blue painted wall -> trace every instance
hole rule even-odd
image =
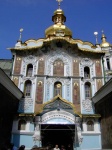
[[[34,123],[30,123],[30,131],[34,131]]]
[[[34,144],[32,136],[34,135],[28,135],[24,134],[26,135],[20,134],[21,135],[17,134],[13,134],[12,137],[12,141],[16,147],[19,147],[21,145],[25,145],[26,148],[31,148]]]
[[[83,141],[81,145],[81,149],[100,149],[101,147],[101,136],[99,135],[83,135]]]

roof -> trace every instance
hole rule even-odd
[[[0,84],[5,87],[8,91],[11,91],[9,92],[13,94],[13,96],[14,96],[19,100],[21,97],[22,99],[23,93],[14,83],[7,75],[0,67]]]
[[[12,66],[12,59],[0,59],[0,68],[4,70],[11,70]]]
[[[96,103],[108,95],[108,94],[112,92],[112,78],[102,86],[95,94],[92,98],[93,102]]]
[[[59,41],[60,40],[65,41],[72,45],[77,45],[79,50],[87,52],[96,53],[97,55],[97,53],[101,54],[105,54],[106,51],[102,50],[101,47],[97,47],[91,43],[86,41],[82,41],[78,39],[73,39],[71,38],[69,39],[65,37],[51,37],[50,39],[48,38],[35,40],[33,39],[27,40],[25,43],[19,42],[16,43],[15,47],[11,48],[9,48],[7,49],[20,51],[27,50],[32,50],[36,49],[37,50],[38,48],[42,48],[45,44],[49,44],[53,41],[57,41],[55,40]]]

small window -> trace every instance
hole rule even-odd
[[[110,62],[109,57],[106,57],[107,67],[108,70],[110,70]]]
[[[84,70],[84,77],[86,78],[90,78],[90,71],[89,67],[85,67]]]
[[[31,64],[30,63],[27,67],[27,71],[26,76],[32,76],[33,69],[33,65]]]
[[[60,82],[56,82],[54,85],[54,96],[59,95],[57,94],[62,95],[62,84]]]
[[[22,120],[19,120],[18,125],[18,130],[25,130],[26,128],[26,121],[24,119],[20,119]]]
[[[25,96],[31,96],[31,81],[29,80],[25,82],[24,92]]]
[[[91,85],[88,81],[86,84],[85,82],[85,99],[90,99],[91,97]]]
[[[87,131],[94,131],[94,125],[93,120],[92,122],[91,120],[87,122]]]

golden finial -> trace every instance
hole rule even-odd
[[[106,40],[105,33],[104,35],[104,30],[100,31],[102,32],[102,38],[101,38],[104,43]]]
[[[20,34],[19,41],[21,41],[22,37],[23,28],[20,29]]]
[[[106,41],[106,37],[103,30],[102,31],[102,38],[101,36],[102,43],[99,45],[102,47],[109,47],[111,45]]]
[[[60,8],[60,3],[64,0],[56,0],[58,3],[59,10]]]

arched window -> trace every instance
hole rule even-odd
[[[84,67],[84,77],[86,78],[90,78],[90,71],[89,67]]]
[[[90,99],[91,97],[91,84],[88,82],[86,82],[85,85],[85,99]]]
[[[24,91],[24,95],[27,96],[31,96],[31,81],[29,80],[28,79],[25,83]]]
[[[87,122],[87,131],[94,131],[94,122],[90,120],[90,121]]]
[[[19,120],[18,125],[18,130],[25,130],[26,126],[26,121],[24,119],[20,119],[22,120]]]
[[[64,76],[64,64],[62,60],[58,59],[54,62],[53,67],[53,75],[56,76]]]
[[[62,95],[62,86],[61,82],[56,82],[54,85],[54,96],[59,95],[57,94]]]
[[[110,70],[110,62],[109,57],[106,57],[107,67],[108,70]]]
[[[33,65],[31,64],[30,63],[27,67],[26,77],[27,76],[32,76],[33,69]]]

